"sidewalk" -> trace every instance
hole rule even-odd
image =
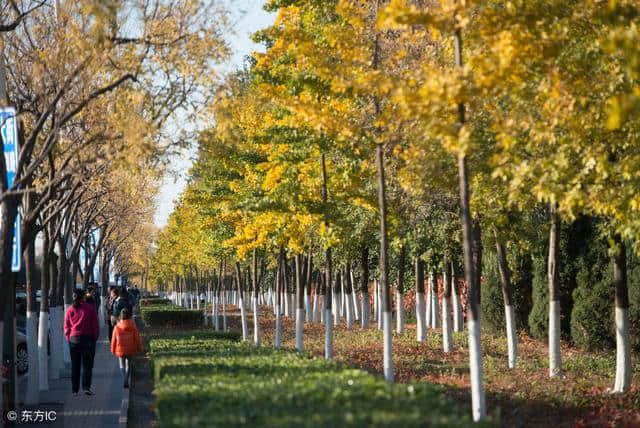
[[[32,411],[31,416],[36,418],[36,411],[55,411],[56,422],[21,423],[17,425],[27,427],[84,428],[108,428],[125,427],[128,407],[129,389],[123,389],[123,381],[116,357],[111,354],[107,334],[107,327],[102,323],[99,340],[96,345],[96,354],[94,364],[92,380],[92,391],[96,394],[90,397],[83,394],[76,397],[71,396],[71,367],[64,369],[60,380],[49,380],[50,391],[40,392],[40,405],[22,409],[24,411]]]

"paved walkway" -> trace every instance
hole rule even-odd
[[[103,323],[97,344],[92,381],[92,389],[95,395],[89,396],[82,394],[76,397],[71,396],[71,368],[64,369],[60,380],[49,380],[50,391],[40,392],[40,405],[23,409],[27,411],[32,410],[31,417],[39,416],[35,411],[44,411],[46,416],[46,412],[55,411],[56,422],[23,423],[18,425],[28,427],[85,428],[112,428],[126,426],[126,417],[128,404],[129,389],[123,389],[123,381],[116,357],[111,354],[107,334],[106,327]]]

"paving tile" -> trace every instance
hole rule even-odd
[[[100,338],[97,342],[92,381],[92,390],[96,394],[92,396],[80,395],[74,398],[71,393],[71,386],[70,369],[63,369],[60,380],[49,380],[50,391],[40,392],[40,405],[29,407],[25,407],[22,411],[32,411],[34,417],[36,411],[55,412],[56,420],[52,422],[26,423],[18,425],[26,427],[77,428],[104,428],[121,427],[120,421],[122,400],[128,396],[129,390],[123,388],[123,379],[118,364],[117,358],[111,354],[107,337],[106,328],[102,328]]]

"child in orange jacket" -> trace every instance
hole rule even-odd
[[[136,354],[140,353],[142,349],[140,338],[135,322],[131,318],[131,310],[125,307],[121,311],[120,320],[114,329],[111,344],[111,352],[119,358],[119,362],[120,368],[124,376],[124,388],[128,388],[132,364],[131,357]]]

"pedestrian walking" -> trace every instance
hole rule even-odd
[[[109,286],[108,293],[107,297],[105,297],[104,302],[105,322],[108,328],[109,342],[112,338],[112,333],[116,323],[113,323],[111,317],[113,314],[113,307],[115,300],[118,297],[113,295],[114,286]]]
[[[72,304],[68,309],[65,315],[64,330],[65,337],[69,345],[70,354],[72,366],[72,393],[75,397],[79,392],[81,368],[82,370],[82,389],[86,395],[93,395],[91,388],[93,363],[94,363],[96,344],[99,334],[99,324],[97,314],[93,306],[87,303],[83,299],[83,293],[79,290],[73,291]]]
[[[125,290],[122,288],[116,288],[111,292],[114,299],[113,307],[111,317],[111,321],[114,326],[118,323],[122,309],[127,308],[131,311],[132,308]]]
[[[111,352],[119,358],[119,363],[124,379],[124,388],[128,388],[132,369],[132,357],[142,351],[141,343],[138,331],[135,322],[131,319],[132,311],[128,308],[122,308],[120,315],[120,320],[114,329],[111,345]]]
[[[92,299],[92,303],[95,305],[96,311],[96,312],[100,312],[99,311],[101,300],[100,296],[96,287],[97,284],[93,283],[92,283],[88,286],[87,290],[91,295]]]

